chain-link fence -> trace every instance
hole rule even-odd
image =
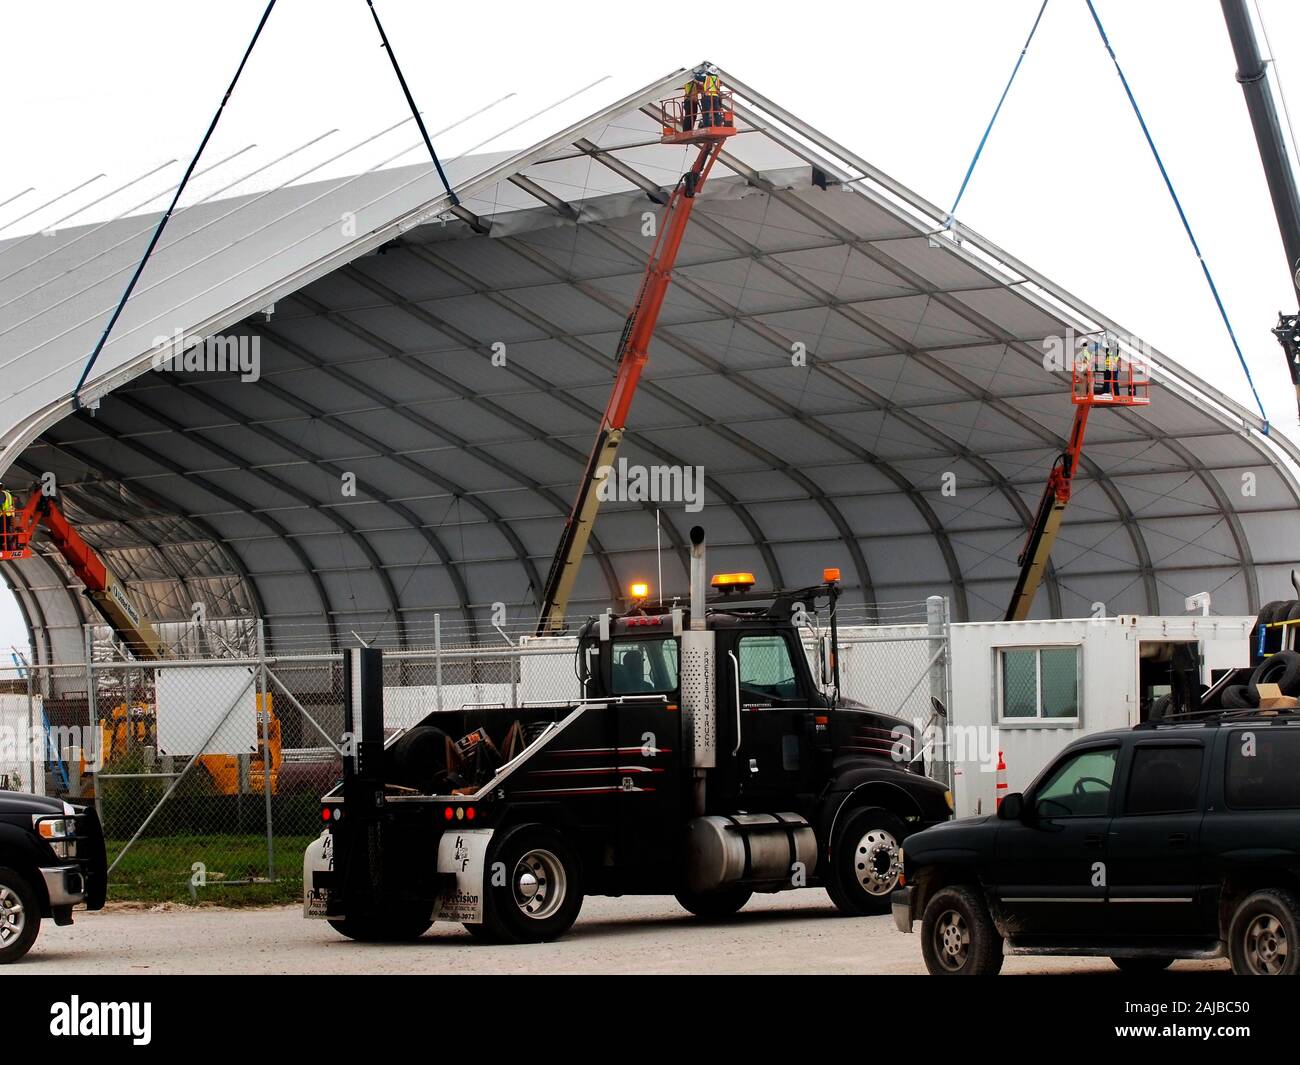
[[[0,785],[94,803],[104,826],[111,868],[110,899],[235,902],[292,901],[300,896],[302,850],[319,833],[319,797],[340,778],[343,714],[342,659],[337,653],[267,655],[259,623],[218,621],[165,632],[168,658],[143,663],[130,658],[100,629],[87,629],[85,662],[34,667],[18,661],[0,679]],[[385,728],[405,729],[435,710],[577,700],[580,695],[575,636],[385,653]],[[850,698],[925,726],[930,695],[946,693],[946,618],[941,610],[927,623],[841,628],[841,691]],[[770,683],[784,682],[783,669],[757,658],[754,665]],[[805,644],[816,675],[816,640]]]

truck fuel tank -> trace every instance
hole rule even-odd
[[[797,813],[743,814],[703,816],[692,819],[687,826],[687,878],[690,891],[703,893],[741,882],[755,890],[772,892],[805,885],[815,869],[817,858],[817,841],[812,827]]]

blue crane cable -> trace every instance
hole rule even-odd
[[[139,262],[94,349],[89,356],[72,394],[74,410],[82,407],[80,395],[91,370],[101,353],[179,201],[213,133],[275,5],[276,0],[269,0],[232,79],[198,147],[177,188],[169,206],[159,221]]]
[[[954,222],[957,209],[992,130],[1040,24],[1049,0],[1043,0],[1028,36],[1016,62],[1010,76],[973,156],[952,206],[945,221],[945,228],[951,228]]]
[[[1112,61],[1182,223],[1184,229],[1200,264],[1218,310],[1226,328],[1264,423],[1263,430],[1266,436],[1269,432],[1268,418],[1227,312],[1209,268],[1142,113],[1097,12],[1092,0],[1085,0],[1104,45]]]
[[[402,91],[437,172],[448,195],[449,201],[453,207],[460,207],[460,199],[450,184],[437,155],[418,108],[401,69],[394,51],[389,41],[372,0],[366,0],[379,34],[383,48],[387,53]]]

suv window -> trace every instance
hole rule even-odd
[[[670,693],[678,688],[678,643],[672,639],[649,640],[621,640],[614,643],[612,650],[611,692],[615,695]]]
[[[798,694],[795,670],[786,639],[779,635],[755,635],[742,637],[739,642],[738,657],[740,687],[747,693],[763,697],[781,699],[796,699]]]
[[[1225,796],[1229,807],[1242,809],[1300,808],[1300,733],[1289,727],[1264,726],[1259,728],[1234,730],[1227,738]]]
[[[1155,814],[1193,811],[1198,808],[1203,757],[1203,746],[1176,746],[1141,745],[1135,749],[1127,790],[1124,812],[1128,814]]]
[[[1116,766],[1117,748],[1102,748],[1082,751],[1063,760],[1034,795],[1036,811],[1043,817],[1083,816],[1100,816],[1106,814]]]

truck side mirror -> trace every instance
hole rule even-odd
[[[830,634],[822,634],[818,639],[818,682],[820,687],[824,689],[833,683],[834,670],[832,657],[833,653]]]
[[[1015,821],[1023,820],[1027,810],[1022,793],[1011,793],[1004,796],[1000,804],[997,808],[997,816],[998,820]]]

